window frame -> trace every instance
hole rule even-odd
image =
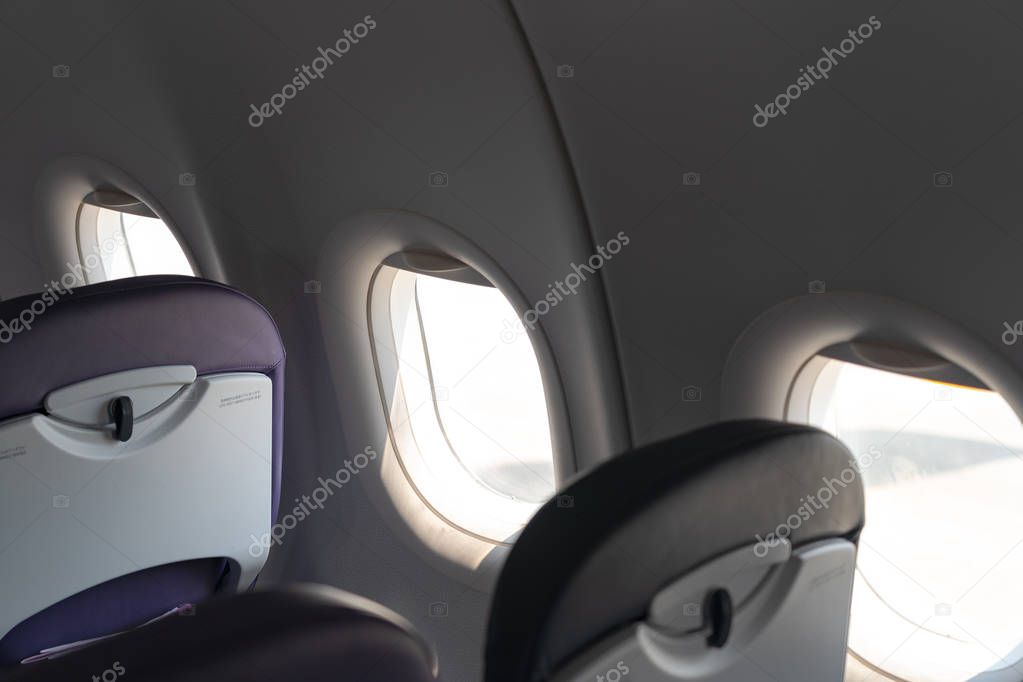
[[[510,296],[473,267],[461,263],[462,269],[451,269],[445,264],[461,262],[441,254],[427,254],[430,259],[438,256],[441,260],[424,267],[423,253],[407,251],[393,254],[378,267],[372,279],[367,311],[369,320],[370,342],[382,411],[387,430],[387,438],[404,481],[436,519],[459,534],[493,547],[508,548],[513,544],[519,529],[500,539],[458,523],[435,504],[423,490],[407,460],[408,448],[419,448],[414,439],[404,438],[396,429],[394,410],[398,407],[406,416],[408,410],[400,388],[399,348],[394,321],[397,316],[406,314],[407,310],[395,312],[392,308],[391,300],[396,282],[404,275],[423,275],[439,277],[468,284],[491,286],[497,289],[518,315],[523,314],[515,296]],[[527,333],[543,384],[550,432],[551,453],[555,495],[566,475],[559,449],[556,420],[563,416],[552,411],[561,397],[557,387],[551,387],[544,371],[544,341],[535,330]],[[410,277],[403,286],[408,286],[407,305],[417,306],[414,278]],[[439,414],[435,390],[430,379],[433,396],[432,413],[443,431],[444,423]],[[517,528],[523,527],[542,503],[535,505]],[[495,496],[501,495],[478,483],[480,487]],[[379,345],[381,338],[388,344],[382,350]],[[453,456],[458,457],[448,440]],[[414,456],[424,458],[419,450]]]
[[[894,297],[858,291],[831,291],[821,294],[804,294],[776,303],[755,315],[733,343],[724,366],[721,383],[721,416],[722,420],[757,418],[807,423],[805,417],[800,417],[800,405],[808,407],[806,378],[819,369],[814,364],[818,356],[834,346],[867,339],[940,357],[998,393],[1018,416],[1023,417],[1023,356],[1000,343],[1001,327],[995,324],[990,333],[965,326],[929,308]],[[896,680],[849,652],[846,670],[867,669],[889,680]],[[1001,682],[996,678],[984,678],[983,673],[970,682]]]
[[[191,276],[198,277],[202,276],[190,249],[170,221],[155,211],[143,201],[127,193],[116,190],[96,190],[82,198],[75,215],[75,246],[86,284],[94,284],[111,280],[103,268],[97,274],[87,267],[86,253],[99,253],[101,249],[99,238],[99,221],[100,211],[105,209],[122,215],[121,222],[121,235],[124,240],[126,252],[132,265],[133,276],[143,276],[138,274],[131,251],[131,246],[123,226],[123,215],[127,214],[156,219],[160,221],[175,241],[192,271]]]
[[[785,421],[807,424],[816,426],[819,415],[815,412],[814,393],[821,390],[834,390],[834,384],[837,380],[837,372],[829,371],[842,363],[858,365],[874,370],[901,375],[915,380],[935,382],[939,380],[918,372],[879,365],[865,360],[855,361],[850,358],[846,350],[848,343],[823,349],[809,359],[793,378],[784,410]],[[905,679],[883,667],[887,661],[875,662],[854,650],[851,644],[847,643],[847,668],[846,679],[849,679],[849,664],[854,664],[885,680],[897,682]],[[1019,682],[1019,669],[1023,664],[1023,654],[1019,659],[1003,667],[981,671],[969,678],[969,682]],[[976,379],[967,369],[949,363],[951,376],[968,378],[961,387],[990,391],[1005,399],[999,392]],[[858,560],[854,571],[859,574]],[[1018,419],[1023,422],[1019,412],[1015,412]],[[884,604],[882,595],[875,595]],[[905,617],[895,611],[895,617]],[[830,387],[820,382],[832,383]],[[869,494],[864,485],[864,495]],[[851,632],[851,619],[848,628]]]

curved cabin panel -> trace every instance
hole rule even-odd
[[[8,0],[0,15],[0,680],[310,680],[509,682],[770,682],[1018,682],[1023,672],[1021,467],[1023,370],[1018,176],[1023,129],[1023,11],[1008,2],[766,3],[647,0],[417,0],[44,3]]]

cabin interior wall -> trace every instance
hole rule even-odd
[[[189,242],[216,247],[227,281],[262,300],[278,320],[289,350],[284,503],[310,489],[345,454],[345,387],[331,384],[315,300],[302,287],[315,276],[322,245],[346,218],[374,208],[406,209],[448,224],[496,260],[529,300],[540,300],[551,284],[623,231],[630,242],[571,302],[543,321],[556,355],[596,369],[590,382],[570,367],[564,370],[565,389],[579,419],[572,426],[589,462],[608,457],[630,444],[623,408],[612,397],[623,389],[633,443],[651,442],[717,419],[720,371],[736,336],[762,311],[822,280],[827,288],[877,292],[924,304],[998,346],[1003,322],[1021,317],[1014,295],[1023,285],[1017,262],[1022,95],[1023,11],[1004,0],[971,6],[917,1],[851,3],[514,0],[534,52],[523,42],[513,8],[500,0],[372,0],[291,4],[260,0],[158,3],[117,0],[45,3],[17,0],[0,5],[0,206],[0,296],[30,294],[60,275],[39,251],[34,183],[50,162],[74,152],[119,166],[157,197]],[[386,533],[358,487],[300,526],[271,560],[268,577],[333,583],[400,610],[437,643],[450,679],[478,679],[488,596],[484,590],[457,587]],[[753,126],[754,104],[765,104],[799,76],[799,69],[873,15],[883,26],[765,128]],[[377,23],[368,35],[257,128],[249,115],[367,15]],[[589,441],[582,433],[603,422],[620,425]],[[447,601],[449,617],[429,618],[428,605]],[[1023,344],[1002,351],[1023,365]],[[54,77],[56,65],[69,65],[69,77]],[[953,182],[937,185],[934,174],[948,172]]]

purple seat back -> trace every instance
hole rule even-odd
[[[272,514],[275,520],[279,503],[283,436],[284,347],[276,325],[265,309],[253,299],[225,285],[211,281],[179,276],[152,276],[113,281],[79,288],[67,294],[50,287],[43,293],[0,302],[0,374],[4,379],[0,399],[0,420],[42,411],[44,398],[55,389],[116,372],[164,365],[193,365],[200,376],[237,372],[265,373],[273,383]],[[220,556],[207,559],[157,567],[109,581],[71,597],[23,622],[0,641],[0,664],[15,662],[45,647],[106,634],[137,625],[184,602],[192,602],[213,592],[222,577],[225,562]]]
[[[118,664],[124,679],[134,682],[217,682],[241,680],[248,682],[277,682],[281,680],[308,682],[437,682],[438,661],[433,651],[405,619],[377,604],[351,594],[323,586],[295,585],[268,591],[255,590],[244,594],[219,596],[196,607],[189,617],[170,617],[146,627],[98,643],[64,657],[14,669],[4,682],[49,682],[55,680],[87,680]]]

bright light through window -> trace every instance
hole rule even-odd
[[[459,527],[492,540],[504,541],[520,529],[541,504],[554,493],[555,484],[551,439],[544,389],[535,353],[526,332],[508,333],[518,315],[498,289],[398,271],[391,292],[391,316],[398,360],[397,383],[391,421],[400,457],[414,485],[438,513]]]
[[[810,405],[810,421],[833,433],[870,464],[862,473],[866,491],[866,526],[861,538],[851,620],[850,649],[861,659],[907,682],[1018,681],[1023,678],[1023,580],[1023,426],[1008,404],[995,392],[933,382],[831,360],[816,381]]]
[[[80,215],[79,236],[82,261],[89,283],[130,277],[157,274],[194,275],[193,270],[181,246],[171,231],[162,220],[99,207],[84,206]]]

